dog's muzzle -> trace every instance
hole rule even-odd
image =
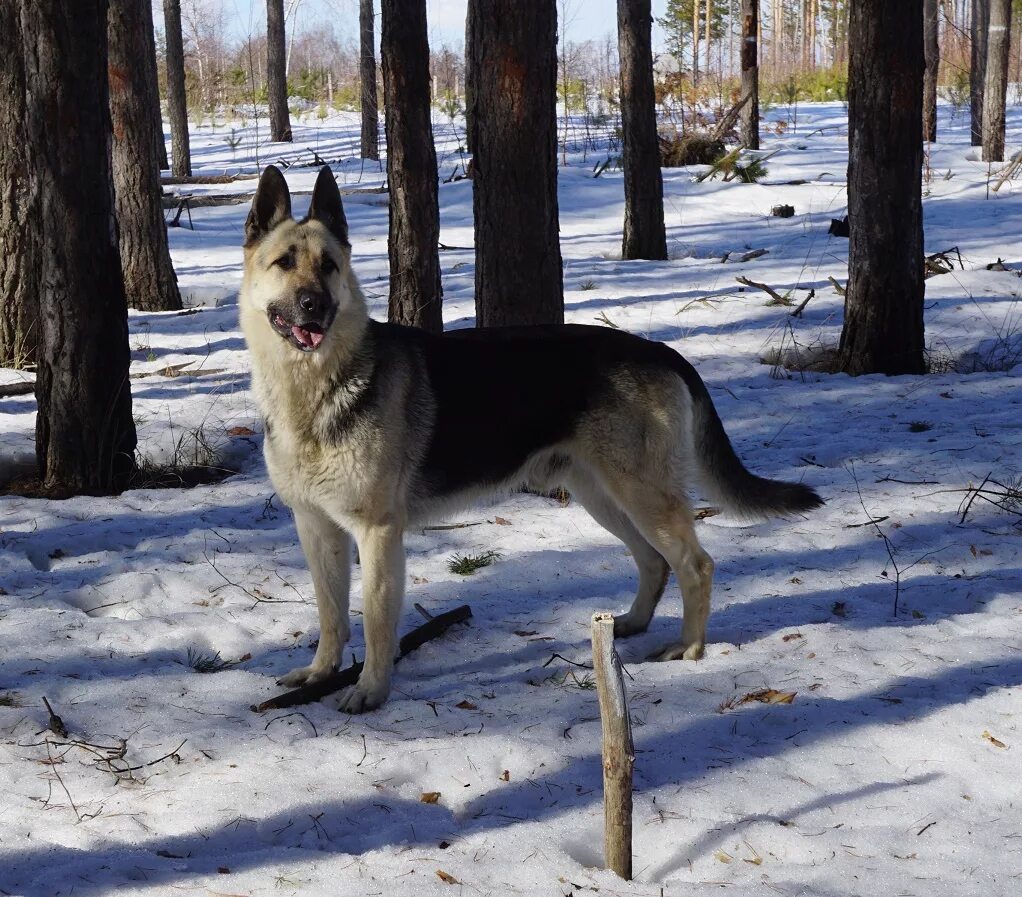
[[[293,300],[288,300],[272,303],[267,310],[270,325],[279,335],[302,352],[314,352],[322,343],[335,315],[335,306],[328,295],[318,291],[305,290],[296,294]]]

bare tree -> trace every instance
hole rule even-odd
[[[180,0],[164,0],[168,105],[168,111],[171,125],[172,167],[173,175],[181,177],[191,177],[191,171],[187,100],[185,78],[184,55]]]
[[[849,151],[848,184],[850,237],[849,271],[841,345],[841,366],[847,373],[923,374],[923,242],[921,189],[922,144],[919,138],[922,118],[923,42],[922,0],[852,0],[849,27]]]
[[[617,0],[619,54],[621,79],[620,90],[622,117],[625,208],[622,256],[626,259],[667,259],[663,204],[663,191],[655,108],[651,39],[652,17],[650,0]]]
[[[155,66],[148,67],[145,60],[148,50],[144,7],[149,6],[149,0],[109,0],[108,22],[110,107],[113,130],[112,163],[121,265],[128,305],[146,311],[181,309],[182,303],[170,257],[161,201],[158,160],[158,143],[152,125],[152,104],[158,95],[156,83],[147,80],[147,74],[155,75]]]
[[[750,149],[758,150],[760,145],[759,134],[759,99],[758,88],[759,56],[758,40],[759,24],[759,0],[742,0],[741,97],[744,102],[741,112],[741,142]]]
[[[267,79],[271,140],[275,142],[292,142],[292,131],[289,118],[288,102],[285,25],[283,0],[266,0],[267,16]]]
[[[0,0],[0,108],[0,246],[4,247],[0,255],[0,366],[21,367],[35,362],[41,337],[38,302],[40,237],[37,224],[40,213],[38,192],[30,176],[31,163],[30,150],[24,138],[24,122],[27,115],[19,0]]]
[[[983,122],[984,90],[986,74],[988,36],[990,16],[990,0],[971,0],[971,23],[970,27],[971,43],[970,90],[971,112],[971,145],[980,147],[983,143]]]
[[[541,0],[529,4],[508,0],[470,0],[472,29],[468,43],[474,100],[472,134],[474,177],[473,201],[476,253],[476,325],[486,327],[519,324],[547,324],[563,322],[563,286],[558,227],[556,140],[556,0]]]
[[[126,304],[118,250],[111,178],[111,133],[107,62],[107,0],[34,0],[22,4],[22,17],[26,94],[25,138],[29,146],[31,176],[40,198],[41,213],[34,223],[41,235],[39,256],[42,335],[36,378],[37,417],[36,450],[42,487],[54,496],[115,491],[133,469],[136,439],[128,377],[129,359]]]
[[[359,13],[360,35],[360,66],[361,138],[361,150],[363,159],[379,160],[379,133],[375,53],[373,0],[360,0]]]
[[[923,140],[934,143],[937,138],[937,83],[940,58],[938,31],[938,0],[924,0],[923,8],[924,22],[924,56],[925,60],[923,94]]]
[[[431,121],[429,51],[425,0],[382,0],[381,56],[384,92],[387,152],[387,174],[390,190],[389,238],[390,284],[388,320],[437,332],[442,331],[442,291],[438,251],[439,223],[437,165]]]
[[[991,0],[989,7],[989,21],[983,102],[982,160],[991,162],[1004,161],[1005,125],[1005,111],[1012,12],[1012,0]]]

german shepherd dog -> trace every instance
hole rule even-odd
[[[312,663],[284,675],[282,684],[293,686],[323,679],[337,667],[350,633],[348,615],[352,536],[359,547],[363,571],[364,667],[358,682],[340,695],[339,708],[353,714],[379,707],[389,694],[404,589],[406,528],[485,497],[526,486],[545,493],[561,485],[632,552],[640,579],[632,608],[615,619],[615,634],[623,637],[646,630],[672,570],[680,583],[684,614],[680,637],[653,658],[698,660],[703,654],[714,564],[697,540],[685,487],[693,471],[719,503],[750,518],[808,511],[823,503],[807,486],[761,478],[749,472],[736,456],[702,379],[684,358],[667,346],[610,328],[578,325],[460,330],[440,335],[371,320],[352,266],[349,234],[339,192],[329,168],[320,170],[308,215],[298,222],[292,217],[290,192],[280,171],[271,165],[263,173],[245,226],[244,273],[240,301],[241,324],[252,355],[254,386],[264,419],[266,464],[277,494],[293,511],[317,598],[321,635]]]

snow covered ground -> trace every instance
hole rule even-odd
[[[998,259],[1022,269],[1022,204],[1017,181],[987,194],[987,168],[968,144],[968,120],[943,115],[925,189],[926,252],[959,248],[965,268],[927,280],[927,342],[944,374],[893,378],[791,373],[761,362],[773,352],[835,343],[843,304],[827,278],[846,279],[847,241],[826,235],[830,218],[845,213],[846,128],[842,106],[801,106],[797,133],[767,136],[769,178],[759,185],[694,181],[691,170],[664,171],[670,262],[620,261],[621,172],[591,173],[606,153],[575,154],[559,173],[566,312],[571,322],[603,321],[674,345],[699,367],[741,456],[760,474],[808,481],[828,502],[807,518],[739,527],[719,516],[700,522],[700,537],[719,565],[705,661],[643,664],[651,649],[677,635],[681,604],[673,584],[649,633],[622,643],[637,746],[633,883],[603,871],[598,708],[586,665],[591,612],[626,608],[636,582],[627,552],[574,505],[523,495],[461,515],[465,528],[410,532],[406,631],[419,622],[412,601],[435,613],[468,602],[474,619],[400,663],[391,700],[378,712],[350,719],[323,703],[259,716],[249,706],[279,691],[273,677],[307,661],[317,634],[312,589],[289,514],[274,497],[258,450],[261,436],[236,309],[245,205],[193,210],[194,228],[170,231],[173,258],[194,315],[131,314],[133,374],[189,364],[179,376],[148,376],[132,382],[141,452],[158,463],[202,458],[210,445],[241,471],[218,485],[54,502],[0,497],[0,893],[24,895],[190,894],[489,895],[811,895],[1010,895],[1022,885],[1022,531],[1017,518],[979,499],[960,523],[964,489],[988,477],[1003,483],[1022,474],[1022,365],[1006,370],[1001,356],[1022,356],[1022,279],[984,266]],[[352,159],[358,136],[353,116],[308,117],[291,147],[259,147],[259,163],[318,154],[333,162],[345,190],[380,186],[379,166]],[[378,318],[387,306],[386,195],[366,191],[345,196],[356,266]],[[193,138],[195,171],[256,170],[251,121],[237,150],[207,126]],[[473,252],[462,247],[441,253],[448,325],[472,322]],[[30,457],[34,402],[24,397],[0,400],[0,454],[7,465]],[[471,185],[464,180],[441,186],[443,245],[471,247]],[[809,301],[801,317],[734,282],[740,274]],[[450,556],[494,550],[501,559],[471,577],[448,572]],[[449,124],[437,123],[443,173],[459,162]],[[789,705],[741,700],[763,688],[796,693]],[[46,731],[45,696],[70,730],[64,740]],[[286,173],[292,190],[311,190],[316,171],[306,166]],[[230,666],[204,675],[192,667],[216,655]],[[720,261],[756,248],[769,251],[751,262]],[[796,207],[793,219],[768,216],[781,201]],[[194,190],[237,192],[253,181]],[[980,372],[953,372],[964,357]],[[362,656],[357,619],[351,649]],[[1014,109],[1009,144],[1022,121]]]

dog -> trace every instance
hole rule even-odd
[[[359,680],[340,694],[339,708],[353,714],[378,708],[388,697],[405,587],[404,530],[482,498],[524,487],[547,493],[561,485],[632,552],[640,579],[631,609],[615,618],[615,636],[646,631],[673,569],[680,584],[684,609],[680,640],[664,647],[653,659],[699,659],[703,654],[714,564],[697,540],[686,489],[691,473],[698,473],[704,489],[724,506],[750,518],[810,511],[823,501],[806,485],[764,479],[749,472],[735,454],[704,383],[691,365],[670,347],[612,328],[580,325],[456,330],[441,335],[372,320],[351,264],[351,245],[339,191],[329,168],[320,169],[307,217],[294,220],[288,187],[278,168],[264,169],[246,222],[240,321],[252,358],[254,388],[263,417],[265,462],[276,493],[293,510],[299,539],[310,569],[319,612],[320,639],[311,664],[294,670],[279,681],[288,687],[315,682],[335,671],[350,633],[348,615],[352,538],[358,545],[362,565],[365,660]]]

